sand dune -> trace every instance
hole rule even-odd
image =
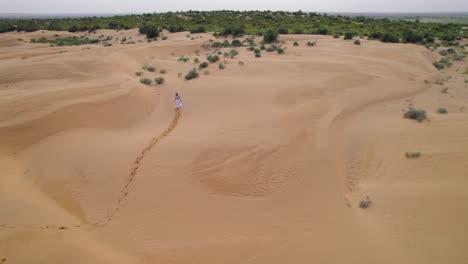
[[[100,30],[91,36],[132,37],[136,44],[93,45],[57,47],[23,42],[33,38],[76,35],[62,32],[9,33],[0,35],[0,211],[0,257],[6,263],[321,263],[464,263],[468,260],[468,198],[466,173],[468,169],[468,129],[465,61],[456,62],[450,69],[439,72],[430,64],[439,56],[421,46],[363,41],[361,46],[327,36],[281,36],[288,48],[283,55],[264,52],[261,59],[242,48],[236,59],[227,59],[224,71],[213,65],[197,79],[186,81],[179,77],[195,66],[193,59],[198,56],[201,61],[214,50],[207,47],[212,34],[196,34],[193,40],[184,33],[167,34],[168,40],[148,43],[134,30],[122,31]],[[135,73],[144,65],[156,66],[156,73],[144,72],[145,77],[165,76],[166,84],[148,86],[141,84]],[[428,120],[422,123],[401,118],[409,105],[428,111]],[[180,92],[184,106],[180,113],[174,111],[173,100],[175,92]],[[422,156],[415,159],[404,158],[407,151],[420,151]],[[368,196],[372,205],[365,209],[359,208],[360,201]],[[438,107],[448,108],[448,115],[436,114]],[[309,40],[319,40],[316,48],[304,45]],[[191,57],[186,63],[177,60],[183,55]],[[439,92],[442,87],[449,87],[447,94]],[[159,69],[167,69],[166,75],[159,74]],[[443,86],[434,82],[445,79]],[[299,47],[291,46],[297,39]]]

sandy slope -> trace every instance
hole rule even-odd
[[[18,41],[69,33],[45,32],[0,35],[0,254],[5,263],[379,263],[465,263],[468,259],[468,194],[466,190],[468,165],[467,114],[468,96],[464,73],[466,62],[459,62],[446,72],[438,73],[430,63],[438,56],[420,46],[388,44],[363,41],[361,46],[323,36],[283,36],[288,48],[283,55],[263,52],[261,59],[242,48],[237,59],[228,59],[225,71],[212,64],[197,80],[185,81],[177,76],[191,69],[198,50],[201,61],[211,50],[204,46],[212,36],[208,34],[197,35],[193,40],[184,33],[169,34],[169,40],[131,45],[114,43],[112,47],[95,46],[55,47]],[[134,75],[144,64],[167,69],[165,85],[142,86]],[[423,123],[402,119],[402,112],[410,105],[427,110],[430,119]],[[144,39],[134,30],[117,32],[102,30],[94,35],[131,36],[135,41]],[[174,113],[173,98],[175,91],[181,94],[184,106],[180,113]],[[371,208],[359,209],[359,201],[367,195],[372,201]],[[405,151],[419,151],[424,154],[419,159],[405,159]],[[449,115],[435,114],[438,107],[448,108]],[[317,39],[317,47],[307,47],[304,42]],[[182,54],[193,59],[186,63],[177,61]],[[442,86],[433,83],[440,78],[450,79]],[[162,74],[145,72],[145,76],[153,78]],[[440,92],[440,87],[450,87],[447,95]],[[302,42],[299,47],[292,47],[293,39]]]

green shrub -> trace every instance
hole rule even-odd
[[[267,43],[272,43],[277,41],[278,36],[278,32],[272,30],[268,30],[264,35],[264,37],[263,42],[269,44]]]
[[[354,33],[352,32],[346,32],[344,36],[345,41],[346,40],[350,40],[353,39],[354,35]]]
[[[447,50],[442,50],[438,53],[442,56],[447,56],[448,54]]]
[[[166,80],[162,77],[159,77],[155,78],[155,83],[159,84],[163,84],[165,81]]]
[[[259,53],[255,53],[255,57],[257,58],[261,57],[261,54]]]
[[[361,44],[359,39],[358,39],[354,41],[355,46],[356,45],[360,45]]]
[[[143,75],[143,72],[139,71],[134,73],[136,74],[134,75],[141,76]]]
[[[445,68],[445,65],[439,62],[436,61],[432,63],[435,68],[439,70],[441,70]]]
[[[217,55],[222,55],[222,53],[223,52],[219,51],[218,50]]]
[[[168,72],[164,69],[161,69],[160,72],[161,74],[165,74]]]
[[[259,49],[254,48],[256,49],[253,50],[255,54],[257,54],[261,53],[261,50]]]
[[[268,52],[272,52],[276,50],[274,48],[270,46],[271,47],[269,47],[265,50]]]
[[[278,47],[277,52],[279,54],[283,54],[285,49],[287,48]]]
[[[293,46],[299,46],[299,43],[296,41],[294,41]]]
[[[223,63],[219,63],[218,68],[221,70],[225,69],[225,67]]]
[[[242,44],[240,40],[236,39],[234,39],[233,41],[232,39],[231,46],[235,47],[239,47],[243,45]]]
[[[194,61],[195,64],[198,64],[200,62],[199,59],[200,58],[195,58]]]
[[[147,85],[151,85],[152,84],[152,80],[148,78],[142,78],[141,77],[140,82]]]
[[[213,63],[219,61],[219,57],[216,55],[209,55],[208,54],[207,59],[210,63]]]
[[[232,49],[229,54],[230,54],[231,59],[232,59],[240,53],[236,50],[234,49]]]
[[[307,44],[307,46],[316,46],[316,41],[308,41]]]
[[[335,34],[334,37],[335,38],[340,38],[340,35],[339,34]]]
[[[152,66],[148,66],[143,68],[146,69],[144,70],[151,72],[155,72],[156,68]]]
[[[390,33],[387,33],[383,34],[380,38],[381,41],[387,43],[399,43],[399,38],[394,35],[395,34]]]
[[[404,113],[404,118],[418,120],[416,121],[421,122],[426,119],[426,113],[424,110],[420,110],[411,108]]]
[[[287,28],[279,28],[278,31],[279,34],[288,34],[289,33]]]
[[[260,47],[260,50],[265,50],[266,49],[265,45],[262,44]]]
[[[188,72],[185,76],[186,81],[187,80],[190,80],[196,78],[198,78],[199,75],[195,68],[194,68]]]
[[[406,158],[416,158],[421,156],[421,153],[419,152],[406,152],[405,155]]]
[[[209,64],[207,62],[203,62],[199,65],[199,69],[202,69],[208,67]]]
[[[169,38],[166,36],[162,36],[162,40],[167,40]]]
[[[242,66],[245,64],[243,61],[239,61],[238,63],[241,67]]]
[[[440,108],[436,111],[440,114],[447,114],[448,113],[447,109],[443,108]]]
[[[144,25],[139,28],[139,32],[142,34],[146,34],[147,39],[153,39],[158,37],[160,32],[156,25]]]
[[[179,61],[186,62],[190,60],[189,58],[185,56],[181,56],[179,59]]]

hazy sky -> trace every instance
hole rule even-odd
[[[468,0],[356,0],[246,0],[200,0],[196,1],[188,0],[167,0],[163,1],[159,0],[103,0],[1,0],[1,5],[0,13],[143,13],[185,10],[218,10],[222,9],[237,10],[287,10],[298,11],[296,10],[323,12],[461,12],[468,11]]]

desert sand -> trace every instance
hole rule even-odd
[[[76,35],[63,32],[6,33],[0,35],[0,259],[4,263],[269,263],[426,263],[468,263],[468,91],[465,61],[457,62],[449,69],[438,71],[431,65],[440,55],[421,46],[361,40],[361,46],[329,36],[285,35],[280,37],[287,49],[284,54],[262,52],[262,58],[256,58],[244,46],[236,58],[227,60],[224,71],[213,64],[196,79],[185,81],[182,76],[195,65],[193,59],[205,60],[206,54],[215,52],[209,45],[210,34],[195,34],[193,40],[184,33],[167,34],[168,40],[147,43],[135,30],[122,31],[100,30],[95,35],[132,37],[136,44],[93,45],[57,47],[26,42],[33,38]],[[421,123],[403,118],[403,112],[411,106],[426,110],[429,119]],[[165,84],[148,86],[140,83],[136,71],[143,71],[146,78],[165,77]],[[174,111],[174,96],[177,91],[181,96],[184,105],[180,112]],[[420,158],[404,158],[408,151],[422,153]],[[360,208],[360,200],[367,198],[372,202],[368,208]],[[141,70],[145,64],[156,67],[156,73]],[[447,115],[436,114],[439,107],[448,109]],[[316,47],[307,47],[305,42],[318,40]],[[183,54],[192,60],[184,63],[178,60]],[[293,48],[292,41],[299,41],[300,46]]]

